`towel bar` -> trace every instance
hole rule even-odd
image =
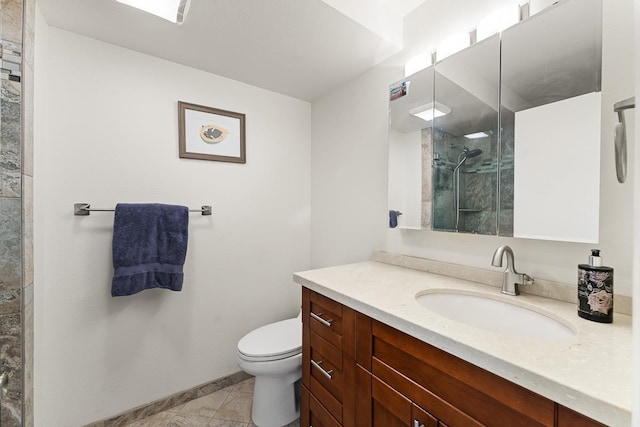
[[[89,216],[91,211],[112,212],[116,209],[92,209],[89,203],[74,203],[74,215],[79,216]],[[208,216],[212,215],[212,207],[208,205],[204,205],[199,209],[190,209],[189,212],[200,212],[204,216]]]

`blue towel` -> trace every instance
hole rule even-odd
[[[390,228],[394,228],[397,227],[398,223],[398,215],[402,215],[401,214],[399,211],[393,210],[389,210],[389,226]]]
[[[186,257],[188,234],[188,207],[158,204],[116,204],[112,244],[114,272],[112,283],[112,296],[120,296],[131,295],[150,288],[162,288],[180,292],[183,282],[183,265]]]

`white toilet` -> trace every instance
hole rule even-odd
[[[302,329],[301,314],[297,318],[289,319],[269,324],[254,330],[246,335],[238,342],[237,357],[239,367],[245,372],[255,376],[255,381],[252,414],[253,423],[260,427],[282,427],[296,420],[299,416],[299,404],[296,391],[297,383],[301,378],[302,356]]]

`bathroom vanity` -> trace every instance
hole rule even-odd
[[[449,319],[421,306],[416,297],[435,290],[444,290],[501,298],[498,288],[442,275],[376,262],[367,262],[296,273],[293,279],[303,286],[303,361],[301,426],[427,426],[625,426],[631,423],[631,324],[629,316],[616,314],[613,325],[594,324],[578,317],[575,304],[529,295],[513,296],[514,303],[550,316],[571,328],[571,336],[566,338],[535,337],[491,331]]]

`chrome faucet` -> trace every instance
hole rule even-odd
[[[502,267],[503,254],[506,254],[507,261],[507,265],[503,275],[503,283],[501,292],[508,295],[519,295],[518,285],[528,285],[534,283],[534,279],[526,274],[516,272],[514,261],[514,255],[512,250],[508,245],[504,245],[497,248],[493,256],[492,262],[492,266],[497,267]]]

